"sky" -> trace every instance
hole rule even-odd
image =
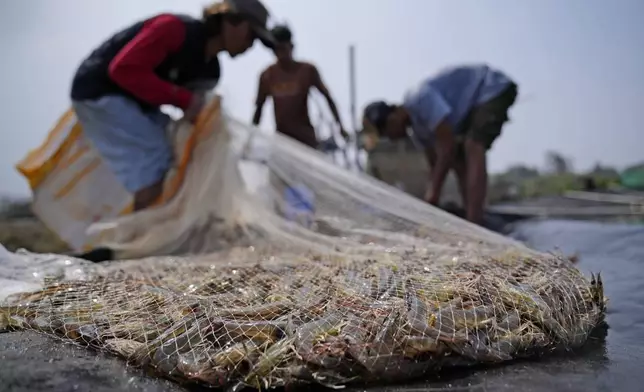
[[[347,128],[351,128],[349,86],[348,46],[356,45],[357,105],[359,112],[370,100],[381,99],[399,103],[407,90],[444,67],[467,63],[484,62],[505,72],[518,83],[520,97],[510,113],[511,120],[489,154],[490,171],[500,171],[514,164],[543,166],[546,150],[556,150],[570,157],[576,169],[589,169],[597,162],[622,167],[644,160],[644,129],[641,125],[644,93],[644,0],[264,0],[276,22],[288,22],[294,33],[297,58],[316,64],[339,107]],[[32,149],[38,147],[59,117],[69,106],[69,91],[71,79],[79,63],[93,48],[120,28],[156,13],[170,11],[198,15],[206,0],[111,0],[107,2],[80,0],[26,0],[2,2],[0,6],[0,71],[0,113],[3,141],[0,145],[0,194],[22,196],[30,194],[27,184],[13,166]],[[221,55],[223,71],[218,91],[223,94],[226,107],[237,118],[250,122],[259,73],[273,61],[273,55],[257,42],[251,51],[233,60],[225,54]],[[273,127],[272,106],[265,106],[261,127],[270,131]]]

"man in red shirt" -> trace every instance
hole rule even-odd
[[[71,96],[74,110],[86,136],[127,190],[134,194],[134,210],[141,210],[153,204],[162,195],[164,178],[172,163],[172,146],[166,138],[166,128],[169,118],[160,111],[160,105],[171,105],[182,109],[186,118],[193,121],[204,105],[204,92],[215,87],[220,77],[219,53],[227,52],[232,58],[247,51],[258,37],[269,48],[274,48],[274,41],[266,26],[269,13],[259,0],[224,0],[204,9],[201,19],[176,14],[161,14],[137,23],[117,33],[92,52],[80,65],[72,83]]]
[[[256,102],[256,108],[253,118],[253,124],[257,126],[260,122],[263,106],[268,97],[272,97],[273,101],[276,130],[312,148],[318,148],[318,142],[315,131],[310,121],[308,111],[308,97],[311,89],[316,88],[325,98],[343,137],[347,137],[335,104],[317,69],[313,64],[295,60],[293,54],[292,34],[289,28],[285,26],[277,26],[271,31],[276,43],[274,50],[277,58],[277,62],[261,72]]]

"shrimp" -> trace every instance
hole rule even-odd
[[[137,359],[141,362],[140,365],[144,366],[148,366],[153,357],[157,355],[156,351],[161,347],[167,344],[166,341],[172,341],[186,332],[191,329],[192,325],[201,321],[193,314],[182,317],[184,318],[175,323],[167,329],[156,338],[138,350],[136,354]],[[157,357],[155,360],[160,361],[161,357]],[[203,323],[203,318],[201,320]]]
[[[403,328],[401,328],[404,323],[402,315],[403,310],[395,307],[386,318],[379,332],[375,336],[371,351],[372,355],[377,356],[388,355],[393,352],[396,344],[395,341],[395,335]]]
[[[115,354],[120,356],[129,361],[135,359],[136,353],[140,351],[146,344],[132,340],[124,339],[108,339],[104,344],[105,349]]]
[[[385,293],[389,291],[392,286],[392,282],[394,281],[394,275],[391,269],[387,267],[380,267],[378,270],[379,274],[378,287],[377,285],[376,298],[378,299],[382,299]]]
[[[214,354],[212,362],[216,366],[220,367],[235,368],[245,361],[252,361],[259,351],[268,347],[269,342],[265,342],[261,344],[258,344],[252,341],[244,341],[230,346]]]
[[[259,359],[250,370],[244,380],[244,384],[256,387],[256,389],[261,389],[262,385],[267,389],[270,387],[267,380],[272,371],[283,362],[289,359],[293,354],[294,349],[293,344],[293,339],[284,339],[272,345],[261,355]]]
[[[342,321],[342,315],[337,312],[330,312],[325,317],[305,324],[301,326],[297,329],[294,343],[298,355],[306,361],[312,361],[315,363],[319,361],[315,354],[313,349],[320,337],[323,337],[327,334],[338,334],[336,332]]]
[[[519,328],[520,324],[520,317],[518,312],[511,312],[507,316],[497,323],[497,328],[507,331],[515,330],[515,329]]]
[[[361,276],[356,270],[350,270],[346,272],[345,282],[351,291],[355,292],[357,296],[362,297],[372,297],[373,287],[373,281],[365,278]]]
[[[428,323],[429,317],[427,306],[419,299],[417,295],[408,290],[406,294],[406,300],[408,308],[408,321],[413,333],[417,333],[424,336],[451,343],[459,341],[463,342],[467,340],[466,336],[460,334],[454,333],[451,336],[435,328]]]
[[[520,327],[511,331],[508,331],[504,334],[499,336],[496,341],[492,342],[490,346],[500,351],[510,355],[514,355],[519,352],[524,351],[530,348],[539,347],[545,347],[548,343],[547,336],[531,323],[527,322]]]
[[[527,317],[538,325],[542,326],[550,331],[555,335],[561,337],[565,337],[567,333],[564,327],[553,317],[552,310],[540,296],[528,288],[523,288],[508,284],[505,290],[500,291],[501,298],[505,303],[517,308],[520,312],[526,314]]]
[[[366,343],[370,328],[364,328],[362,321],[374,324],[374,320],[366,319],[362,320],[356,317],[352,317],[342,331],[341,335],[348,344],[346,351],[351,357],[364,367],[367,372],[372,379],[378,379],[382,376],[386,379],[399,377],[399,365],[404,361],[404,354],[395,353],[395,334],[401,330],[400,325],[403,321],[403,317],[401,314],[401,309],[393,309],[385,319],[381,328],[376,335],[373,343]],[[404,365],[411,365],[411,362]]]
[[[496,363],[511,360],[512,356],[508,353],[502,351],[497,348],[486,345],[487,338],[481,330],[476,333],[469,334],[469,344],[465,345],[451,345],[451,349],[455,352],[468,358],[473,360],[477,360],[481,362]]]
[[[438,329],[445,333],[452,333],[464,329],[468,329],[470,330],[480,328],[488,324],[492,323],[495,317],[495,310],[493,306],[480,306],[469,309],[455,309],[450,306],[439,311],[436,317],[435,323],[438,325]]]
[[[403,340],[403,352],[405,357],[410,358],[427,353],[431,353],[437,355],[443,354],[446,350],[444,344],[437,340],[427,337],[406,336]]]
[[[247,338],[259,341],[268,341],[272,342],[276,341],[284,335],[287,327],[287,322],[260,321],[246,322],[241,323],[232,321],[225,321],[223,324],[223,328],[226,332],[228,337],[233,341],[237,341],[241,338]]]
[[[402,276],[394,272],[391,285],[389,289],[385,294],[385,296],[399,298],[404,298],[404,282]]]
[[[214,365],[212,358],[211,346],[207,345],[202,345],[187,353],[178,355],[176,366],[176,372],[180,374],[184,377],[190,380],[205,383],[210,386],[219,387],[226,385],[230,377],[230,373],[227,368]]]
[[[288,313],[292,309],[293,303],[286,301],[281,301],[279,302],[271,302],[266,304],[255,306],[241,308],[217,309],[209,309],[209,312],[221,318],[246,318],[249,320],[254,320],[258,319],[265,320],[272,320]]]
[[[9,312],[4,309],[5,308],[0,308],[0,333],[7,331],[11,328],[11,324],[10,319]]]
[[[96,344],[100,343],[100,336],[99,329],[96,325],[90,324],[84,324],[75,319],[64,320],[61,330],[64,336],[75,341],[81,341],[87,344]]]

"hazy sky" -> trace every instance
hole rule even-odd
[[[587,169],[597,161],[621,167],[644,159],[644,130],[640,122],[644,114],[644,0],[264,0],[277,20],[287,21],[294,30],[297,57],[316,63],[341,110],[344,119],[349,127],[348,45],[356,44],[358,96],[359,110],[371,99],[400,100],[407,89],[444,66],[470,62],[486,62],[505,71],[519,83],[521,96],[511,113],[512,120],[492,150],[489,160],[492,170],[498,171],[514,163],[543,164],[545,150],[556,149],[572,157],[577,168]],[[80,0],[24,0],[2,2],[0,6],[0,38],[2,53],[0,80],[0,109],[4,141],[0,148],[0,194],[28,194],[28,187],[13,165],[29,151],[39,145],[52,125],[69,105],[68,93],[71,78],[78,64],[89,51],[116,30],[138,19],[163,11],[176,11],[199,15],[204,0],[114,0],[103,2]],[[257,44],[250,52],[234,61],[222,54],[223,75],[219,89],[225,96],[225,102],[235,116],[249,121],[252,113],[258,73],[272,61],[272,54]],[[269,129],[273,126],[272,107],[266,106],[262,126]]]

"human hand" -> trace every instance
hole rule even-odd
[[[194,123],[199,115],[205,104],[205,97],[203,94],[195,93],[188,108],[184,112],[184,118],[194,124]]]

